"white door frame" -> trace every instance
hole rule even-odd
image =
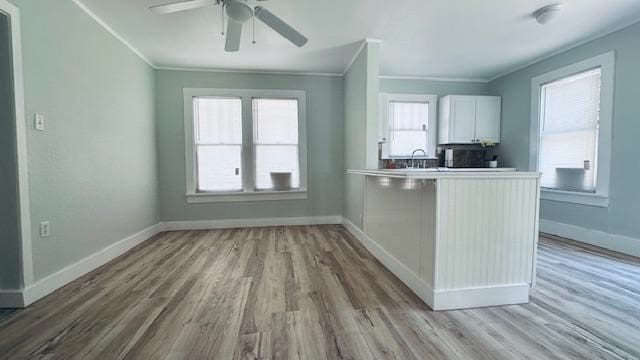
[[[17,156],[18,184],[18,198],[20,223],[21,261],[22,268],[21,281],[21,288],[24,289],[33,284],[34,280],[32,255],[31,236],[30,203],[29,192],[27,138],[26,134],[27,130],[25,115],[24,94],[22,60],[20,28],[20,13],[18,8],[6,0],[0,0],[0,12],[8,15],[10,23],[14,101]]]

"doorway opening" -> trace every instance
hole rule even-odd
[[[0,308],[11,308],[22,307],[29,303],[25,291],[33,282],[33,273],[31,253],[31,241],[27,157],[26,131],[22,71],[20,37],[19,11],[17,7],[5,0],[0,0]]]

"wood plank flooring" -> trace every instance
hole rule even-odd
[[[640,262],[636,259],[545,237],[540,240],[537,283],[530,304],[434,313],[365,250],[341,225],[170,232],[161,234],[110,263],[77,280],[29,307],[0,317],[0,359],[40,358],[57,359],[519,359],[623,359],[640,358]]]

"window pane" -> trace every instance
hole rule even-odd
[[[196,142],[199,144],[241,144],[242,140],[242,107],[240,98],[198,97],[194,99],[194,105],[196,124]]]
[[[427,126],[428,122],[428,103],[414,102],[407,102],[389,101],[390,123],[395,130],[422,130],[423,126]]]
[[[300,181],[299,176],[298,149],[298,145],[255,145],[256,171],[256,189],[273,189],[272,176],[271,172],[291,172],[291,188],[299,188]]]
[[[389,155],[394,156],[410,156],[415,149],[422,149],[426,151],[427,145],[427,138],[424,131],[390,131],[391,138],[389,150]],[[417,153],[417,155],[422,156],[425,154]]]
[[[541,184],[543,187],[562,190],[595,192],[596,186],[598,125],[600,110],[600,83],[601,73],[600,69],[596,69],[562,79],[542,86],[541,97],[541,115],[542,127],[540,145],[540,170],[542,174]]]
[[[544,109],[543,128],[543,132],[557,132],[584,129],[595,129],[598,123],[600,110],[600,98],[601,70],[598,69],[575,75],[544,85],[543,90]]]
[[[238,191],[242,190],[241,155],[241,145],[197,145],[198,191]]]
[[[394,156],[410,156],[415,149],[421,149],[426,150],[427,146],[427,140],[429,104],[425,102],[407,102],[389,101],[389,129],[390,133],[389,146],[389,155]]]
[[[255,160],[255,188],[261,190],[274,189],[273,176],[290,179],[290,188],[299,188],[300,184],[299,173],[298,132],[298,99],[252,99]],[[279,184],[278,189],[282,188],[284,184]],[[273,173],[286,173],[284,174],[271,174]]]
[[[254,144],[298,144],[298,103],[297,99],[253,99],[254,139]]]
[[[595,165],[593,161],[596,157],[597,131],[591,130],[551,134],[543,137],[541,141],[541,170],[542,174],[541,183],[542,187],[566,190],[595,191]],[[591,162],[585,165],[585,161]]]

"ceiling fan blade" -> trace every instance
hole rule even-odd
[[[228,21],[227,31],[226,34],[225,51],[230,52],[234,52],[239,50],[240,42],[241,38],[242,24],[230,19]]]
[[[300,47],[304,46],[307,43],[308,39],[281,19],[276,16],[272,13],[261,6],[257,6],[255,9],[255,16],[260,20],[284,37],[290,41],[297,46]]]
[[[184,11],[205,7],[211,6],[216,4],[216,0],[188,0],[184,1],[181,1],[159,5],[148,7],[153,12],[159,14],[166,14]]]

